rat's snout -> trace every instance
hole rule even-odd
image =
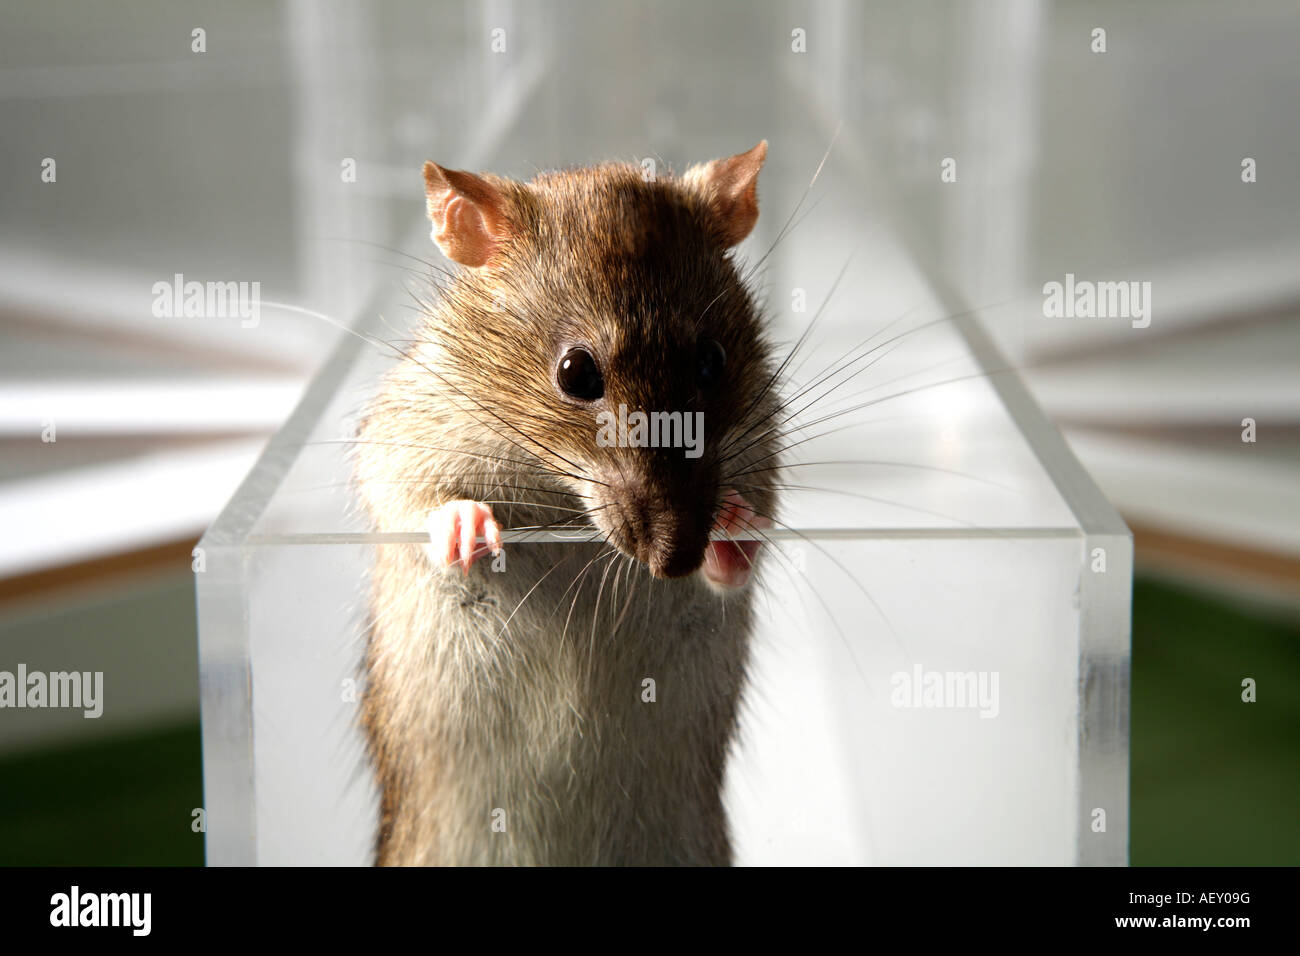
[[[708,542],[707,532],[703,534],[679,534],[676,529],[664,527],[665,534],[656,535],[652,542],[647,563],[652,574],[661,578],[677,578],[691,574],[700,566],[704,559],[705,548]]]
[[[676,578],[689,575],[701,566],[708,541],[709,527],[707,516],[701,518],[693,513],[699,502],[679,503],[666,501],[648,492],[639,484],[624,482],[613,486],[615,527],[612,536],[614,543],[646,565],[656,578]]]

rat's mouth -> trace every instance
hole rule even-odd
[[[748,540],[736,541],[711,539],[706,547],[701,572],[709,583],[720,589],[730,590],[741,587],[748,582],[753,570],[755,559],[761,546],[761,541]],[[728,535],[749,534],[772,526],[769,518],[756,515],[748,501],[736,491],[729,491],[725,498],[712,530]]]

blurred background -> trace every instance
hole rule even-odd
[[[352,322],[377,292],[410,279],[408,252],[430,257],[418,169],[423,159],[528,178],[539,167],[653,155],[678,166],[772,140],[771,164],[815,159],[834,140],[828,165],[862,181],[933,286],[978,315],[1134,531],[1139,572],[1133,599],[1131,862],[1136,864],[1300,863],[1300,828],[1293,802],[1300,776],[1300,206],[1300,8],[1291,2],[1213,3],[1196,0],[859,3],[263,2],[47,2],[7,5],[0,20],[0,668],[110,671],[114,705],[95,721],[76,711],[0,711],[0,863],[201,863],[203,843],[190,814],[202,802],[191,550],[338,339],[331,325],[277,302]],[[1151,282],[1150,322],[1044,316],[1044,284],[1079,280]],[[183,281],[260,282],[261,318],[158,315],[156,284]],[[779,137],[795,114],[825,134],[792,150]],[[1243,707],[1235,691],[1244,675],[1258,680],[1259,702]]]

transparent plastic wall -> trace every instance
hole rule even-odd
[[[483,72],[473,95],[507,101],[470,142],[432,130],[426,158],[528,178],[535,169],[620,157],[678,168],[769,140],[757,232],[736,251],[740,263],[764,262],[756,281],[777,347],[787,349],[816,321],[783,387],[790,397],[808,387],[774,538],[756,587],[757,624],[738,740],[729,759],[725,796],[738,863],[987,863],[1124,864],[1127,859],[1130,536],[985,333],[980,314],[945,290],[927,250],[895,216],[889,175],[863,163],[852,146],[872,134],[838,106],[824,71],[852,73],[853,63],[787,56],[796,21],[783,5],[757,5],[743,18],[719,4],[691,17],[681,4],[608,11],[553,4],[545,23],[508,3],[482,10]],[[358,417],[392,355],[349,335],[202,544],[207,568],[198,576],[208,862],[367,864],[377,824],[377,798],[357,721],[371,564],[376,548],[421,548],[422,527],[380,537],[364,524],[347,461]],[[416,5],[381,5],[364,40],[391,54],[366,61],[372,125],[388,112],[387,88],[409,108],[411,78],[382,64],[410,65],[423,43],[436,76],[439,36]],[[412,317],[404,286],[427,294],[427,279],[405,253],[438,260],[427,240],[392,255],[392,287],[358,314],[335,317],[381,339],[403,339]],[[425,236],[417,163],[412,164],[409,210],[412,236]],[[809,20],[812,36],[833,34],[840,4],[823,4]],[[486,44],[499,18],[513,52],[493,60]],[[466,19],[455,33],[459,45],[478,28]],[[507,535],[507,548],[529,548],[528,537]],[[442,57],[463,72],[466,52]]]
[[[818,489],[787,494],[784,522],[758,588],[759,621],[739,743],[729,765],[728,802],[739,863],[1123,863],[1126,855],[1129,537],[1098,500],[1078,519],[1068,502],[1095,494],[1049,428],[1026,405],[1011,413],[992,378],[1014,393],[1014,382],[1002,373],[939,384],[882,402],[895,421],[842,420],[861,440],[844,445],[917,467],[859,466],[810,470],[801,480]],[[348,343],[340,352],[203,544],[207,563],[199,585],[208,852],[212,863],[365,863],[375,831],[375,799],[356,722],[365,629],[367,572],[375,547],[420,548],[424,533],[374,536],[358,517],[346,463],[352,416],[384,360],[363,343]],[[943,336],[954,357],[973,362],[959,334]],[[804,461],[817,461],[833,449],[813,440]]]

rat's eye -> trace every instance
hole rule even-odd
[[[698,377],[700,385],[705,388],[711,388],[721,379],[725,360],[725,352],[722,346],[714,340],[707,340],[700,343],[698,357]]]
[[[588,350],[581,348],[572,348],[566,352],[560,361],[557,370],[557,381],[561,389],[568,395],[575,398],[589,401],[599,399],[604,393],[603,377],[594,358]]]

